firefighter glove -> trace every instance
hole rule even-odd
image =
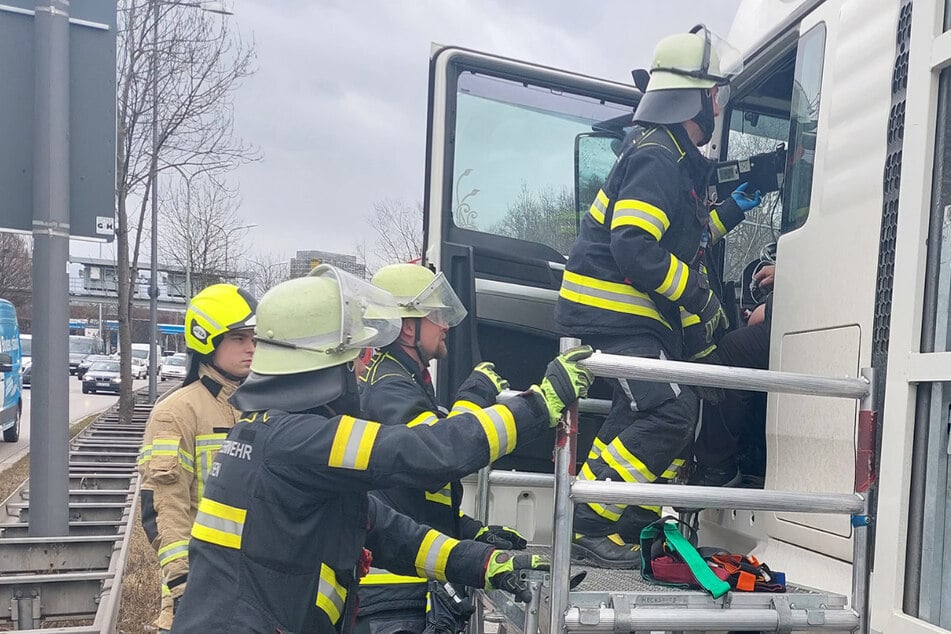
[[[509,382],[497,373],[493,363],[489,362],[483,362],[476,365],[471,375],[471,378],[483,378],[491,383],[495,390],[496,394],[500,393],[509,387]]]
[[[474,540],[491,545],[497,548],[508,550],[522,550],[526,548],[528,541],[515,530],[506,526],[496,525],[489,525],[481,527],[474,537]]]
[[[532,570],[545,571],[550,570],[550,563],[547,557],[527,554],[516,554],[505,551],[497,550],[492,553],[485,569],[485,586],[486,590],[500,589],[513,594],[516,600],[527,603],[531,600],[531,594],[528,582],[522,577],[522,573]]]
[[[750,183],[746,182],[737,187],[731,195],[741,212],[745,213],[762,203],[762,199],[761,191],[757,190],[752,195],[746,192]]]
[[[531,386],[534,390],[539,391],[544,397],[550,418],[551,427],[557,426],[565,407],[587,396],[588,390],[595,377],[590,370],[579,365],[578,362],[591,356],[593,349],[589,346],[579,346],[567,350],[549,363],[540,386]]]
[[[718,299],[712,290],[708,294],[707,301],[699,313],[700,321],[700,325],[703,329],[704,341],[708,344],[714,343],[719,330],[726,330],[729,326],[729,321]]]

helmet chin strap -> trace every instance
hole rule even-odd
[[[701,112],[693,119],[701,129],[703,136],[697,147],[701,147],[710,142],[715,126],[715,120],[713,102],[709,89],[701,90]]]
[[[415,318],[414,339],[413,346],[417,354],[419,362],[424,369],[428,366],[431,359],[424,353],[421,346],[420,335],[422,320],[424,318]]]
[[[241,377],[227,372],[218,366],[214,362],[210,356],[207,361],[207,364],[227,379],[239,385],[243,383],[246,377]]]

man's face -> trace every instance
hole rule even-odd
[[[247,377],[250,372],[250,368],[255,346],[252,329],[227,332],[215,350],[213,356],[213,362],[216,367],[229,374],[242,378]]]
[[[416,328],[419,328],[419,346],[428,360],[445,358],[448,352],[445,342],[445,338],[448,331],[447,326],[437,324],[427,318],[418,319],[404,319],[400,340],[401,344],[411,349],[414,344]]]

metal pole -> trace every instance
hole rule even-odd
[[[68,344],[69,298],[67,265],[69,245],[69,10],[68,0],[37,0],[35,4],[34,29],[35,74],[34,79],[33,236],[33,331],[34,335],[31,426],[29,536],[34,537],[63,536],[68,534]]]
[[[554,510],[552,544],[550,611],[550,621],[549,634],[560,634],[564,631],[565,619],[569,596],[570,559],[572,539],[573,509],[571,498],[571,482],[575,469],[575,448],[577,433],[577,404],[566,409],[564,417],[556,432],[555,453],[555,467]],[[571,338],[561,338],[559,347],[562,352],[574,346],[580,345],[580,340]]]
[[[877,431],[877,417],[874,408],[875,394],[873,389],[860,404],[854,487],[856,495],[863,495],[864,503],[861,513],[852,515],[853,537],[852,588],[851,605],[859,620],[858,632],[866,631],[868,609],[869,541],[869,527],[872,521],[869,490],[876,484],[877,472],[874,461]],[[861,372],[873,387],[875,384],[874,369],[865,367]]]
[[[151,131],[152,137],[152,153],[150,170],[151,196],[150,290],[149,357],[149,401],[154,403],[157,397],[157,325],[158,269],[158,222],[157,181],[159,144],[158,129],[159,100],[158,95],[158,38],[159,0],[152,0],[153,17],[152,30],[152,38],[153,48],[150,61],[151,71],[151,89],[153,104]]]

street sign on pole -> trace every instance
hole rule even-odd
[[[110,241],[114,237],[116,144],[116,0],[82,0],[69,6],[69,68],[69,237]],[[33,232],[34,115],[37,111],[34,94],[36,63],[34,52],[34,18],[35,0],[1,0],[0,5],[0,112],[0,192],[0,230]]]

